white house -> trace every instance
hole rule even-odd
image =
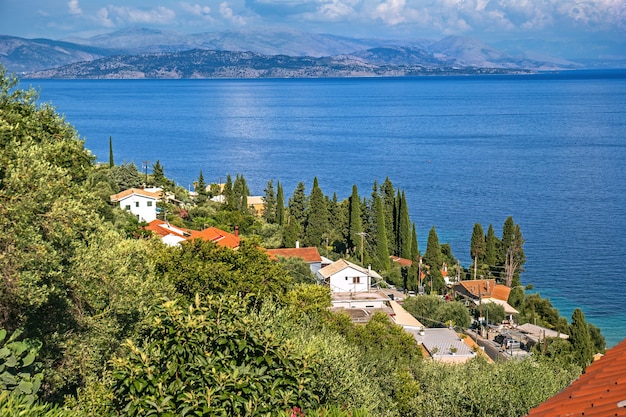
[[[161,197],[161,192],[152,192],[141,189],[131,188],[114,195],[109,196],[112,203],[117,203],[121,209],[127,210],[137,217],[138,221],[150,222],[156,219],[157,215],[157,203]]]
[[[383,278],[374,271],[369,268],[367,269],[342,259],[320,269],[317,273],[319,279],[329,285],[331,292],[336,293],[346,293],[369,292],[373,281],[379,281]]]

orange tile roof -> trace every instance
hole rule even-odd
[[[527,417],[568,417],[572,416],[601,417],[611,416],[622,417],[626,416],[626,339],[625,339],[610,350],[600,359],[593,362],[579,378],[562,391],[530,411]]]
[[[168,223],[158,219],[155,219],[146,226],[145,229],[153,232],[162,237],[169,235],[174,235],[182,238],[186,240],[193,239],[200,239],[212,241],[220,246],[232,248],[238,248],[240,243],[239,237],[214,227],[212,227],[199,231],[172,226]]]
[[[302,258],[305,262],[310,263],[322,262],[322,260],[317,247],[304,247],[300,248],[292,248],[270,249],[266,250],[272,260],[276,260],[278,256],[287,258],[294,257]]]
[[[215,227],[210,227],[197,233],[193,238],[199,238],[212,241],[218,244],[218,245],[233,248],[238,248],[240,244],[240,238],[230,233],[224,231]]]
[[[125,198],[134,194],[140,195],[146,197],[152,198],[157,200],[161,198],[161,192],[157,193],[146,191],[142,189],[135,188],[131,188],[121,192],[117,194],[111,195],[110,198],[111,202],[117,202]]]
[[[390,258],[393,262],[397,263],[402,267],[409,267],[412,265],[412,261],[408,259],[395,256],[390,256]]]

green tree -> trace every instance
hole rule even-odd
[[[592,362],[594,353],[594,346],[584,314],[581,309],[576,308],[573,313],[570,328],[570,337],[569,339],[572,345],[573,356],[575,363],[584,369]]]
[[[115,165],[114,162],[114,158],[112,141],[112,137],[110,135],[109,142],[109,168],[111,168]]]
[[[198,204],[201,204],[206,202],[208,198],[208,194],[206,188],[206,184],[202,171],[200,169],[199,176],[196,183],[194,184],[194,188],[197,194],[197,198],[196,200]]]
[[[168,181],[164,174],[164,170],[162,164],[161,166],[160,160],[157,160],[155,164],[153,166],[152,178],[155,186],[159,187],[163,187],[167,185]],[[205,183],[205,187],[206,189],[206,185]]]
[[[471,318],[467,309],[463,303],[454,301],[456,302],[447,302],[440,305],[436,312],[435,319],[439,322],[449,327],[452,326],[463,328],[468,328],[471,323]]]
[[[285,207],[284,194],[282,185],[279,181],[277,184],[276,211],[276,223],[281,226],[285,225],[284,224],[285,218]]]
[[[386,231],[387,231],[382,200],[380,196],[376,194],[375,201],[375,210],[376,214],[375,229],[376,266],[381,270],[388,270],[390,266],[390,256],[388,250],[388,245]]]
[[[324,235],[329,226],[329,215],[325,197],[318,183],[317,177],[314,177],[313,185],[309,199],[309,209],[304,232],[304,244],[307,246],[320,246]]]
[[[116,193],[131,188],[136,188],[140,187],[143,181],[137,167],[134,163],[124,163],[121,165],[116,165],[109,169],[108,175],[110,179],[115,185]]]
[[[498,262],[499,240],[495,234],[492,224],[490,224],[488,229],[487,234],[485,241],[485,255],[484,259],[490,270],[495,267],[496,267]]]
[[[269,180],[264,191],[265,195],[263,199],[263,218],[269,223],[275,223],[276,221],[277,201],[272,180]]]
[[[241,174],[236,174],[235,182],[233,184],[233,208],[243,213],[249,213],[249,208],[247,202],[247,198],[250,194],[250,192],[245,179]]]
[[[404,191],[402,191],[401,196],[399,207],[399,221],[398,232],[400,255],[403,258],[407,259],[411,259],[411,236],[411,224],[409,215],[408,208]]]
[[[293,217],[301,226],[306,223],[306,219],[308,212],[308,202],[305,193],[305,186],[303,182],[299,182],[288,202],[288,206],[289,216]]]
[[[484,232],[482,227],[479,223],[475,223],[473,230],[471,239],[470,252],[471,256],[474,261],[474,279],[477,279],[477,272],[478,264],[479,260],[482,261],[486,251],[486,245]]]
[[[309,382],[316,379],[316,361],[313,352],[300,350],[273,332],[259,315],[250,312],[251,300],[235,295],[215,297],[196,297],[192,306],[180,306],[174,301],[165,302],[157,311],[150,324],[150,333],[139,346],[129,341],[125,345],[125,351],[113,360],[113,372],[115,399],[115,410],[128,416],[159,415],[184,415],[193,410],[202,410],[203,415],[268,415],[291,407],[318,408],[319,395],[309,389]]]
[[[222,192],[224,199],[223,204],[224,202],[224,208],[228,210],[232,210],[236,209],[234,192],[233,187],[232,179],[230,174],[228,174]]]
[[[363,228],[361,214],[361,201],[358,192],[357,186],[353,184],[352,193],[349,199],[349,229],[347,238],[348,246],[351,255],[357,257],[362,253],[362,238]]]
[[[435,227],[433,226],[429,232],[426,251],[423,257],[423,262],[428,265],[433,284],[430,292],[438,292],[443,289],[444,283],[441,273],[443,262],[441,248]]]
[[[395,190],[393,184],[387,176],[380,188],[380,192],[382,200],[385,219],[385,223],[387,230],[387,235],[389,250],[389,254],[396,254],[396,244],[395,239],[396,235],[394,231],[395,223],[394,215],[395,197]]]
[[[438,295],[424,295],[417,297],[408,297],[403,303],[403,307],[421,322],[430,327],[438,327],[440,324],[437,318],[437,310],[445,303]]]
[[[526,260],[523,248],[524,240],[522,235],[520,226],[514,223],[512,217],[508,217],[505,221],[503,228],[501,251],[501,258],[503,262],[505,277],[505,285],[509,287],[519,285],[520,281],[519,275],[523,270],[523,266]]]

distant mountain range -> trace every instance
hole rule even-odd
[[[139,28],[132,28],[86,39],[74,38],[61,41],[0,36],[0,61],[8,71],[17,73],[21,78],[220,78],[373,76],[437,74],[534,72],[584,68],[589,65],[557,58],[532,59],[525,56],[512,56],[471,38],[452,36],[439,40],[406,40],[364,39],[298,32],[232,31],[184,35],[179,33]]]

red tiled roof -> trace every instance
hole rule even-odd
[[[155,219],[148,224],[145,229],[153,232],[162,237],[173,235],[180,237],[186,240],[193,239],[200,239],[212,241],[220,246],[232,248],[238,248],[240,243],[239,237],[214,227],[212,227],[199,231],[172,226],[168,223],[158,219]]]
[[[607,351],[604,357],[592,363],[580,377],[562,391],[530,411],[527,417],[569,417],[573,416],[596,417],[604,417],[611,416],[622,417],[626,416],[626,339]]]
[[[394,262],[398,263],[401,267],[409,267],[412,265],[412,261],[408,259],[395,256],[390,256],[390,259]]]
[[[293,257],[297,257],[302,259],[308,263],[314,263],[319,262],[320,264],[322,260],[317,248],[318,247],[304,247],[300,248],[292,248],[270,249],[266,250],[272,260],[276,260],[278,256],[288,258]]]
[[[240,238],[235,235],[214,227],[210,227],[208,228],[196,233],[192,238],[200,238],[204,240],[209,240],[214,242],[221,246],[229,247],[234,249],[239,247],[240,243]]]
[[[157,193],[146,191],[142,189],[131,188],[121,192],[117,194],[111,195],[110,198],[111,202],[117,202],[125,198],[134,194],[140,195],[146,197],[152,198],[157,200],[161,198],[161,192]]]

